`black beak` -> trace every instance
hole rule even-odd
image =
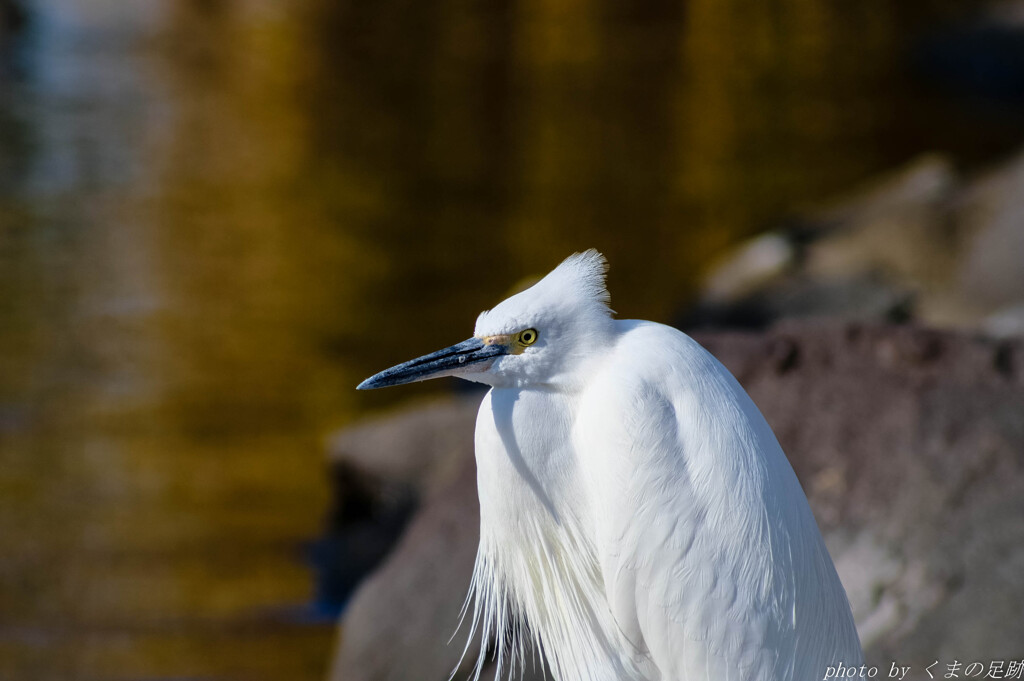
[[[475,337],[452,346],[387,369],[365,380],[356,387],[360,390],[366,390],[399,385],[444,376],[484,370],[488,367],[474,365],[492,361],[496,358],[508,352],[508,346],[499,343],[489,344]]]

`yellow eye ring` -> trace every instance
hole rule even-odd
[[[538,333],[536,329],[530,328],[520,332],[518,340],[522,345],[527,346],[534,344],[538,338]]]

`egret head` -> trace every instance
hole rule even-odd
[[[535,384],[570,384],[584,361],[606,346],[612,336],[612,321],[605,281],[606,261],[600,253],[593,249],[571,256],[533,286],[503,301],[492,309],[479,315],[473,337],[459,344],[393,367],[371,377],[359,385],[359,389],[379,388],[450,375],[498,387],[525,386]]]

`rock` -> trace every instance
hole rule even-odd
[[[356,585],[383,560],[391,550],[410,518],[418,500],[415,490],[408,485],[367,471],[341,459],[332,463],[330,473],[333,505],[328,515],[328,530],[308,547],[309,561],[315,570],[316,582],[315,612],[320,615],[335,617],[343,611]]]
[[[967,242],[956,273],[958,288],[962,296],[987,312],[1024,302],[1024,154],[991,172],[973,182],[962,197],[958,218],[971,238]]]
[[[458,666],[466,638],[465,634],[453,638],[470,581],[478,536],[478,507],[475,485],[475,471],[472,465],[463,465],[460,474],[444,493],[434,496],[432,502],[425,504],[387,560],[358,590],[343,620],[337,654],[330,677],[339,681],[435,681],[446,678]],[[476,662],[479,646],[478,641],[466,652],[466,659]],[[471,464],[472,459],[464,458],[462,464]]]
[[[1024,166],[1023,154],[1002,166],[969,181],[956,175],[949,160],[930,155],[825,206],[806,210],[792,228],[743,243],[721,261],[706,278],[700,304],[679,322],[685,328],[714,327],[763,328],[782,318],[835,317],[865,321],[902,321],[912,318],[928,325],[974,329],[989,328],[985,320],[1024,303]]]
[[[477,400],[462,398],[430,403],[378,418],[344,430],[329,442],[333,507],[328,514],[328,530],[311,546],[310,557],[316,571],[317,587],[316,607],[318,611],[336,615],[344,608],[354,588],[391,550],[420,500],[444,491],[460,473],[464,463],[472,458],[472,442]]]
[[[472,455],[476,411],[481,395],[453,398],[427,403],[377,418],[343,430],[333,437],[328,446],[328,458],[335,464],[343,463],[361,471],[371,477],[390,481],[414,490],[416,494],[429,496],[448,487],[450,483],[461,471],[461,464]]]
[[[1017,608],[1024,599],[1024,341],[986,339],[908,326],[791,322],[762,333],[707,333],[696,335],[742,382],[772,425],[803,484],[849,594],[870,661],[880,665],[894,661],[920,669],[936,659],[1009,659],[1018,653],[1024,625]],[[471,455],[464,448],[459,455],[460,472],[446,488],[430,497],[384,565],[360,587],[344,622],[332,680],[445,678],[460,656],[462,638],[446,646],[467,590],[477,535],[477,507]],[[427,432],[421,439],[379,435],[414,449],[441,440]],[[396,417],[398,428],[419,421],[411,413]],[[472,421],[473,405],[462,403],[460,418]],[[374,428],[391,430],[384,420]]]
[[[989,316],[981,323],[980,328],[986,335],[996,338],[1010,338],[1015,336],[1024,337],[1024,304],[1008,306]]]
[[[797,244],[785,235],[777,233],[767,233],[752,239],[738,247],[712,269],[705,281],[703,293],[705,304],[727,304],[741,300],[781,277],[794,267],[799,256]]]

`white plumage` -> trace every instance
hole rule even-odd
[[[498,641],[498,653],[506,667],[521,664],[527,636],[542,650],[557,681],[821,681],[829,665],[860,666],[862,654],[848,602],[797,478],[764,418],[734,378],[705,350],[679,330],[650,322],[612,319],[604,284],[605,260],[594,250],[572,256],[541,281],[479,316],[473,339],[382,372],[361,384],[360,388],[382,387],[442,375],[456,375],[493,386],[480,406],[475,434],[481,516],[480,542],[472,584],[472,626]]]

